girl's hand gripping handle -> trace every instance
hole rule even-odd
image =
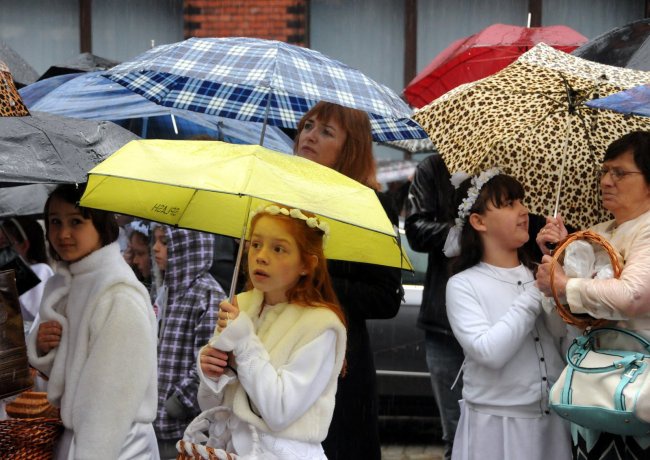
[[[236,297],[233,298],[233,303],[230,303],[227,299],[221,302],[218,314],[217,327],[217,331],[220,332],[229,325],[229,321],[233,320],[237,318],[239,314],[239,310]]]

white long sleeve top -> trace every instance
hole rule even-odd
[[[513,268],[500,268],[482,262],[451,277],[446,288],[447,312],[452,329],[466,356],[463,379],[463,399],[477,410],[498,415],[522,417],[538,417],[548,413],[548,396],[550,388],[564,368],[564,362],[561,354],[560,337],[566,334],[566,328],[560,328],[557,336],[552,335],[541,308],[541,295],[535,286],[532,272],[523,265]]]

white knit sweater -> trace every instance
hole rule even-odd
[[[118,244],[114,243],[97,250],[81,260],[70,265],[57,267],[57,273],[46,285],[40,312],[40,321],[58,321],[63,327],[60,345],[44,356],[39,355],[36,345],[38,324],[28,338],[28,355],[31,364],[49,376],[48,399],[61,409],[61,416],[65,426],[74,432],[77,458],[100,459],[116,459],[134,422],[149,423],[155,419],[157,390],[156,339],[156,321],[147,291],[121,256]]]

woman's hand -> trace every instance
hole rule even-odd
[[[552,256],[546,255],[542,257],[542,262],[538,267],[536,275],[536,284],[539,290],[547,297],[552,297],[550,274],[551,266],[555,263],[554,281],[553,283],[559,298],[564,298],[566,295],[566,286],[568,279],[561,265],[553,260]]]
[[[200,356],[200,366],[204,375],[210,378],[217,379],[224,373],[226,367],[228,366],[229,354],[220,350],[216,349],[209,345],[207,345],[201,349]]]
[[[54,348],[58,346],[61,340],[62,331],[62,327],[60,323],[56,321],[47,321],[39,325],[37,336],[37,348],[41,354],[45,355]]]
[[[217,324],[217,331],[220,332],[228,325],[228,322],[237,318],[239,314],[239,310],[236,297],[234,299],[234,303],[230,303],[227,299],[221,302],[219,308]]]
[[[558,214],[557,217],[546,217],[546,225],[538,232],[536,239],[537,244],[544,255],[550,255],[550,249],[545,245],[548,243],[557,243],[567,237],[568,232],[564,224],[562,216]]]

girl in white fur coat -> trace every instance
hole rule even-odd
[[[258,210],[251,223],[250,246],[248,256],[249,290],[237,296],[234,302],[223,301],[220,306],[217,332],[200,354],[201,384],[199,388],[199,403],[204,411],[186,430],[182,449],[201,441],[200,428],[209,420],[209,445],[230,453],[232,458],[283,459],[326,459],[321,443],[326,437],[333,413],[338,377],[344,366],[346,339],[345,319],[332,288],[323,251],[323,241],[328,235],[328,225],[298,210],[273,205]]]
[[[158,449],[152,423],[156,414],[157,371],[156,358],[156,319],[146,290],[123,259],[116,241],[118,230],[113,214],[76,206],[85,188],[64,184],[53,191],[45,205],[46,232],[54,258],[60,261],[56,275],[47,282],[40,312],[40,322],[28,337],[28,353],[31,364],[49,377],[47,389],[48,400],[60,408],[65,431],[57,447],[56,459],[158,459]]]

